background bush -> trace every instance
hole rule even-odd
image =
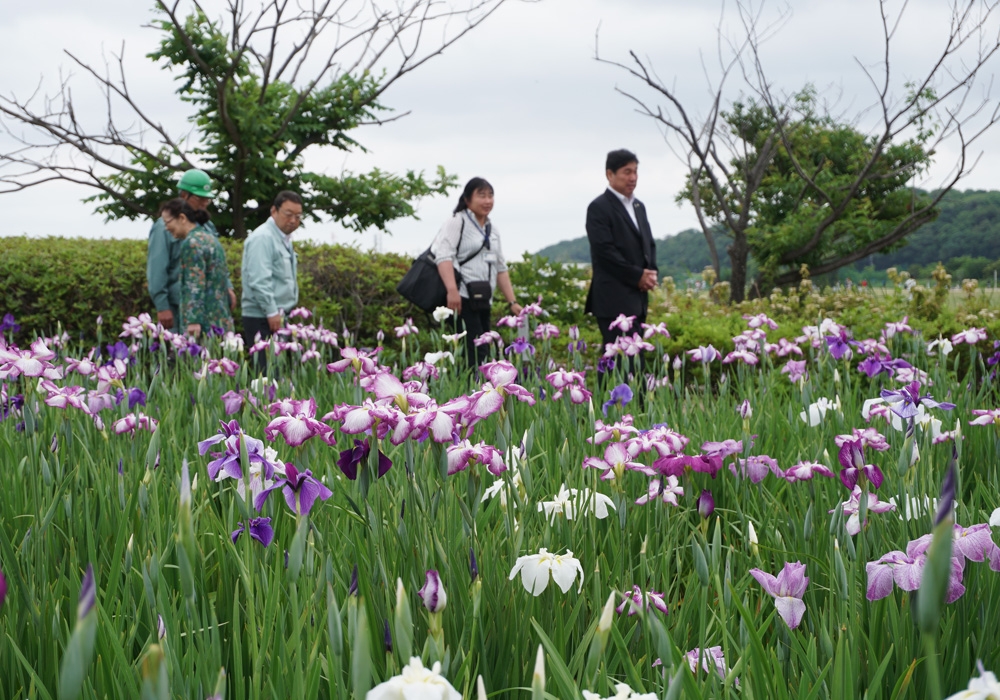
[[[878,335],[886,319],[908,316],[910,324],[928,338],[947,336],[970,326],[985,327],[992,333],[1000,333],[1000,299],[992,291],[973,287],[959,291],[950,289],[952,281],[941,267],[936,286],[907,287],[907,274],[894,272],[888,289],[820,289],[808,282],[797,288],[735,306],[712,303],[710,293],[677,290],[668,278],[651,297],[649,322],[667,321],[673,338],[662,346],[672,355],[696,346],[711,344],[725,353],[733,349],[732,338],[745,327],[742,314],[767,313],[782,325],[771,337],[796,337],[804,324],[814,325],[827,316],[851,326],[861,337]],[[60,327],[75,337],[96,337],[96,317],[103,317],[106,338],[114,335],[128,316],[152,310],[145,278],[146,241],[15,237],[0,239],[0,314],[12,312],[22,327],[23,337],[52,334]],[[299,257],[300,305],[313,309],[317,321],[340,333],[346,327],[361,345],[375,344],[378,329],[388,334],[385,343],[394,344],[392,329],[409,316],[425,330],[434,325],[429,316],[399,297],[394,288],[412,262],[407,256],[362,251],[353,247],[296,242]],[[524,304],[538,300],[564,335],[553,346],[557,360],[562,360],[567,327],[576,323],[589,346],[587,361],[595,364],[600,355],[599,333],[593,318],[582,313],[590,272],[586,267],[550,261],[542,257],[525,253],[523,261],[511,265],[511,278],[519,301]],[[241,242],[222,239],[237,296],[241,293]],[[508,313],[501,298],[494,308],[494,320]]]
[[[106,329],[117,330],[128,317],[153,310],[146,282],[146,242],[133,240],[101,240],[13,237],[0,239],[0,313],[12,312],[28,338],[36,333],[50,335],[60,327],[74,337],[93,337],[96,331],[95,320],[101,315]],[[374,338],[377,330],[398,325],[401,318],[417,311],[395,293],[395,286],[411,263],[405,255],[368,253],[347,246],[295,243],[299,258],[300,305],[311,308],[325,326],[339,332],[345,327],[361,338]],[[242,242],[222,239],[232,280],[238,298],[241,293]],[[240,315],[238,308],[235,314],[238,326]]]

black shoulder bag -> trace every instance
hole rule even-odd
[[[430,312],[441,306],[445,306],[447,301],[447,291],[438,271],[437,263],[430,247],[417,257],[396,288],[397,292],[406,299],[422,310]],[[482,246],[473,254],[459,261],[459,267],[478,255],[485,246],[485,239]],[[461,222],[460,238],[456,252],[460,248],[462,239],[464,235],[464,217]],[[456,285],[460,285],[462,279],[459,271],[456,267],[455,271]]]

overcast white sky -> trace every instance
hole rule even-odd
[[[683,183],[683,169],[652,121],[634,112],[631,102],[615,91],[616,86],[656,100],[621,70],[594,61],[595,33],[599,26],[601,55],[626,62],[630,48],[651,61],[658,73],[699,114],[708,94],[701,61],[717,76],[715,52],[721,4],[712,0],[542,0],[534,4],[509,0],[492,18],[442,55],[394,85],[384,96],[385,105],[411,113],[401,120],[352,132],[370,153],[316,152],[309,166],[331,174],[379,168],[398,173],[411,169],[432,173],[439,163],[463,182],[478,174],[492,181],[496,191],[495,222],[509,258],[582,235],[586,204],[606,187],[602,164],[607,150],[624,146],[637,152],[641,166],[637,196],[645,201],[655,236],[662,237],[696,225],[691,207],[678,207],[673,198]],[[171,76],[143,57],[156,43],[159,34],[141,26],[149,21],[151,3],[135,0],[102,0],[96,4],[62,0],[7,4],[0,30],[0,90],[4,95],[54,92],[71,65],[62,48],[94,64],[125,41],[126,71],[133,90],[147,110],[180,132],[184,130],[184,106],[176,100]],[[874,0],[792,0],[790,20],[765,47],[764,64],[775,88],[793,92],[809,81],[855,111],[872,103],[875,96],[857,61],[873,65],[882,55],[878,2]],[[3,197],[5,218],[0,235],[116,237],[146,238],[148,222],[105,222],[80,201],[93,191],[66,184],[51,184]],[[892,59],[895,93],[902,94],[905,80],[918,77],[944,42],[949,15],[945,0],[910,0]],[[458,199],[456,194],[420,201],[419,219],[394,222],[382,244],[384,249],[415,254],[426,247]],[[1000,127],[978,143],[985,156],[960,188],[995,189],[1000,181]],[[374,246],[375,234],[356,235],[332,223],[310,224],[302,234],[319,241]],[[78,69],[71,82],[79,109],[101,117],[102,104],[92,84]],[[927,186],[933,186],[954,163],[954,152],[942,147]],[[0,135],[0,153],[10,151],[12,141]],[[782,5],[767,5],[764,15],[773,17]],[[732,97],[738,94],[739,82],[732,82]],[[725,20],[735,25],[734,11]]]

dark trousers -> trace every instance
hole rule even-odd
[[[258,332],[262,340],[270,338],[272,334],[267,317],[254,317],[242,316],[243,336],[245,352],[249,352],[250,348],[254,343]],[[266,370],[266,350],[253,354],[253,366],[260,374]]]
[[[473,341],[492,327],[489,306],[483,310],[473,310],[468,299],[462,297],[462,306],[459,318],[460,329],[464,328],[467,332],[465,339],[466,345],[466,356],[469,369],[476,370],[481,364],[485,363],[488,357],[490,344],[486,344],[476,347]]]

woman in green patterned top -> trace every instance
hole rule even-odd
[[[195,210],[184,200],[177,198],[165,203],[160,210],[166,228],[175,239],[182,240],[180,252],[180,294],[178,327],[197,337],[203,329],[207,332],[214,326],[230,332],[234,327],[229,307],[228,272],[224,251],[219,240],[201,227],[208,219],[207,212]]]

